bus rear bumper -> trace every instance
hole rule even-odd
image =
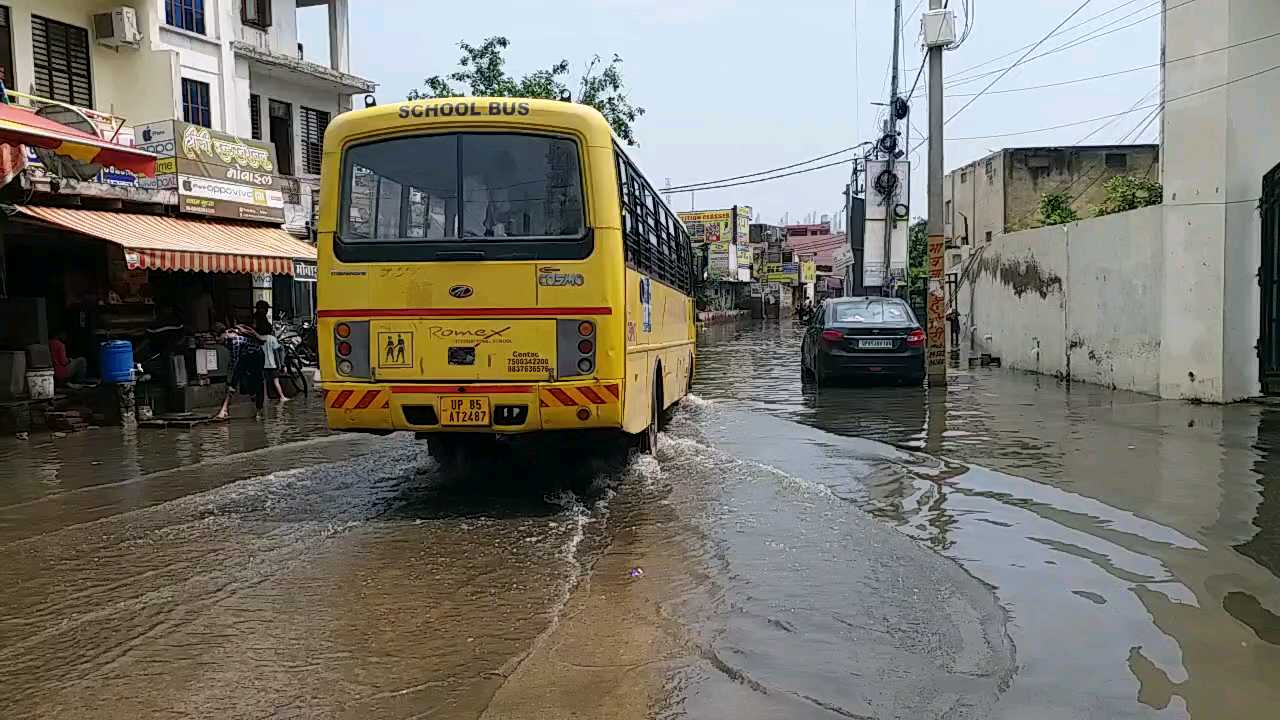
[[[382,384],[323,382],[320,387],[328,425],[332,430],[382,433],[399,430],[427,433],[484,433],[517,434],[544,431],[586,429],[620,429],[622,425],[621,382],[612,379],[581,382],[529,384],[451,385],[427,384]],[[487,406],[487,424],[465,425],[448,422],[446,410],[450,401],[475,399]]]

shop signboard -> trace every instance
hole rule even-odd
[[[736,263],[738,274],[738,280],[746,282],[752,280],[753,262],[754,257],[752,248],[747,246],[738,246],[736,250]]]
[[[694,244],[727,242],[732,240],[732,227],[733,213],[732,209],[719,210],[682,212],[677,213],[678,217],[685,225],[691,240]]]
[[[736,243],[744,245],[750,242],[750,228],[752,209],[750,206],[734,206],[735,215],[734,222],[735,233],[733,238]]]
[[[709,254],[709,280],[738,280],[737,267],[735,261],[736,249],[731,242],[725,241],[708,244]]]
[[[180,212],[223,218],[278,223],[284,222],[284,195],[280,178],[276,173],[275,145],[259,141],[244,139],[177,120],[166,120],[135,127],[135,139],[139,148],[159,155],[155,185],[159,189],[177,189]]]
[[[816,282],[817,276],[816,263],[813,261],[802,261],[800,264],[800,282],[803,284],[811,284]]]
[[[799,264],[792,262],[790,263],[765,263],[765,280],[772,283],[778,283],[790,285],[798,283],[800,278]]]
[[[295,259],[293,265],[293,278],[295,281],[308,282],[317,282],[318,276],[317,266],[316,262],[298,259]]]
[[[749,206],[735,206],[727,209],[698,211],[678,212],[678,217],[685,225],[693,243],[732,242],[741,246],[747,245],[750,240],[750,221],[752,210]]]

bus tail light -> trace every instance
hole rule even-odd
[[[335,364],[338,375],[348,378],[359,379],[367,379],[372,377],[370,361],[369,321],[344,321],[336,324],[333,329],[333,348]]]
[[[561,378],[588,375],[596,370],[597,328],[596,323],[586,320],[557,320],[557,377]]]

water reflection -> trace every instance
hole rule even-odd
[[[850,388],[801,390],[798,373],[798,333],[785,325],[753,326],[707,339],[699,358],[698,393],[725,406],[764,412],[830,433],[807,441],[825,447],[826,458],[804,471],[847,498],[961,562],[970,572],[994,586],[1011,616],[1021,669],[996,716],[1218,717],[1271,718],[1280,702],[1280,647],[1275,642],[1280,604],[1280,467],[1276,455],[1280,412],[1251,405],[1197,406],[997,370],[953,373],[946,388]],[[870,438],[909,452],[908,456],[836,438]],[[854,460],[871,466],[866,473],[839,469]],[[759,364],[750,374],[737,370],[746,357]]]

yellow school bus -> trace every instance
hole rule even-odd
[[[651,452],[664,412],[689,392],[695,358],[694,284],[700,272],[685,229],[620,147],[604,118],[593,108],[564,102],[505,98],[451,98],[378,106],[339,115],[326,129],[318,226],[318,305],[322,387],[328,424],[335,430],[381,432],[406,429],[427,435],[435,449],[454,451],[478,437],[553,431],[616,430],[630,434]]]

